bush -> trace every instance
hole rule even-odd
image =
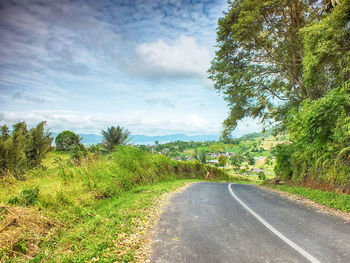
[[[80,141],[83,139],[78,135],[77,135],[71,131],[66,130],[58,134],[55,140],[56,148],[59,151],[69,151],[73,149],[75,147],[79,145],[80,145]]]
[[[50,137],[50,133],[44,131],[45,122],[41,122],[34,128],[28,130],[25,122],[19,122],[14,125],[11,134],[7,126],[1,126],[0,143],[0,177],[3,177],[12,174],[18,179],[24,179],[24,173],[29,169],[40,166],[42,160],[46,154],[51,148],[52,138]]]
[[[274,153],[276,157],[275,171],[276,175],[280,177],[283,180],[288,180],[292,178],[292,163],[291,159],[294,152],[293,147],[293,145],[288,143],[283,143],[285,144],[279,144],[275,147],[274,152]]]
[[[11,197],[8,201],[9,204],[16,205],[27,206],[32,205],[37,201],[38,197],[39,189],[38,187],[33,187],[35,188],[29,188],[22,190],[19,196],[15,196]]]
[[[335,89],[326,94],[323,98],[313,101],[305,100],[299,109],[291,111],[287,124],[287,128],[291,142],[290,144],[278,145],[275,150],[276,156],[276,165],[275,172],[283,179],[290,179],[296,182],[302,182],[306,180],[314,182],[318,184],[328,184],[332,186],[345,186],[350,193],[350,93],[350,89],[348,85],[344,85],[344,87]]]
[[[96,162],[92,162],[86,166],[70,167],[70,172],[74,174],[72,177],[78,177],[82,179],[87,187],[92,191],[96,191],[97,196],[104,197],[115,195],[122,191],[128,190],[138,185],[145,184],[153,184],[175,179],[195,178],[202,179],[206,177],[209,170],[212,179],[228,179],[228,175],[223,170],[201,163],[197,161],[193,162],[180,162],[173,160],[166,156],[157,154],[153,155],[139,148],[127,146],[118,146],[114,152],[109,156],[102,157]]]
[[[264,172],[259,172],[258,175],[258,179],[262,180],[266,180],[266,176]]]

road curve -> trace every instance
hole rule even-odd
[[[181,193],[174,194],[165,208],[154,234],[154,241],[151,262],[160,263],[198,262],[202,263],[225,262],[316,262],[350,262],[350,223],[341,218],[332,215],[321,213],[316,210],[251,185],[247,185],[203,182],[194,184]]]

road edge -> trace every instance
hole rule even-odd
[[[135,251],[134,260],[138,263],[151,262],[151,256],[153,252],[152,249],[154,241],[153,236],[156,231],[156,228],[163,212],[164,207],[168,204],[169,200],[176,194],[181,193],[194,184],[199,182],[189,182],[184,185],[178,188],[171,192],[162,194],[158,199],[154,205],[152,210],[149,215],[147,224],[148,226],[146,231],[142,239],[141,243],[141,247]]]
[[[262,189],[279,195],[290,200],[306,206],[315,209],[315,211],[320,213],[337,216],[348,222],[350,222],[350,213],[333,208],[330,207],[316,202],[303,196],[276,189],[269,187],[265,185],[255,185],[258,187]]]

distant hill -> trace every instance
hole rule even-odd
[[[164,143],[176,141],[197,141],[195,142],[204,141],[215,141],[219,140],[219,135],[193,135],[191,136],[183,134],[172,134],[168,135],[158,136],[136,135],[131,135],[132,139],[130,141],[131,143],[138,144],[154,144],[156,140],[160,143]],[[83,144],[93,144],[100,143],[101,141],[101,137],[100,135],[92,134],[79,134],[79,136],[83,138],[82,141]],[[52,133],[52,137],[56,137],[59,133]]]
[[[261,137],[268,137],[272,135],[273,135],[274,131],[273,127],[272,129],[267,130],[264,132],[256,132],[248,134],[246,134],[238,138],[240,140],[245,140]]]
[[[132,143],[139,144],[154,144],[155,141],[158,141],[160,143],[164,143],[178,141],[187,141],[185,142],[192,141],[197,141],[195,142],[204,141],[215,141],[219,140],[219,136],[217,135],[193,135],[191,136],[183,134],[169,134],[171,135],[155,136],[137,135],[131,136],[133,137],[131,141]]]

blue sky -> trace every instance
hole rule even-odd
[[[215,52],[217,19],[221,16],[227,5],[225,0],[191,1],[166,0],[118,1],[109,0],[69,1],[0,0],[0,124],[12,124],[17,121],[24,120],[31,126],[42,120],[46,120],[51,131],[58,132],[67,129],[81,133],[99,133],[101,129],[114,125],[120,125],[128,129],[134,134],[159,135],[175,133],[198,134],[218,134],[221,130],[221,124],[227,114],[226,103],[214,89],[212,84],[208,79],[207,71]],[[241,123],[236,131],[236,135],[261,130],[255,122],[247,120]]]

